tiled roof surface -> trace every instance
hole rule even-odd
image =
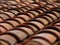
[[[0,1],[0,45],[60,45],[60,2],[56,0],[20,0],[22,1],[18,0],[14,1],[16,0],[13,1],[11,0],[7,1]]]

